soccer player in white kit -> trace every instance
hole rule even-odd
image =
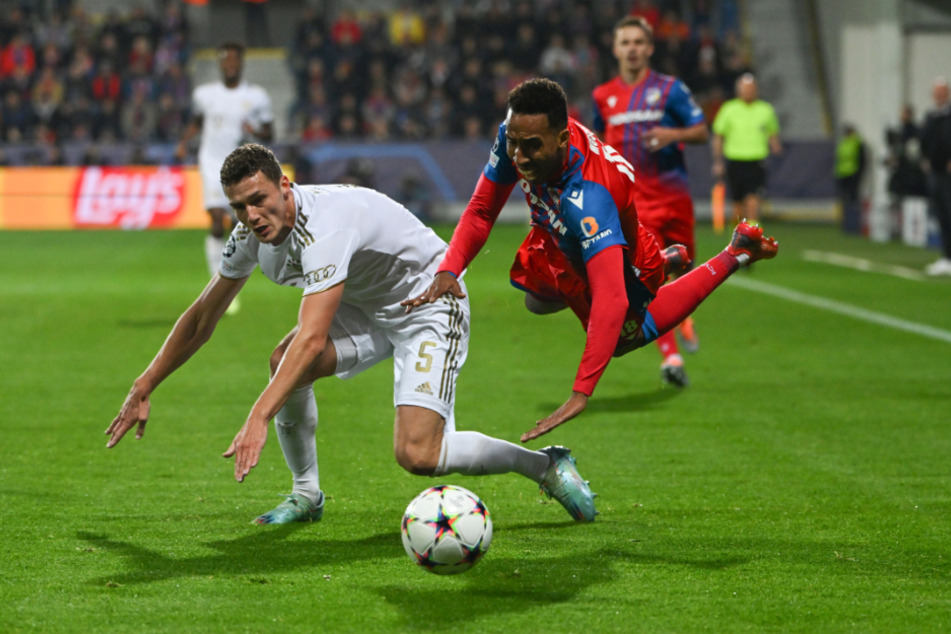
[[[550,447],[537,451],[471,431],[456,431],[453,410],[456,379],[466,357],[469,337],[469,299],[448,295],[409,313],[400,302],[426,290],[448,245],[400,204],[373,190],[346,185],[304,186],[290,183],[270,149],[250,143],[231,152],[221,169],[221,182],[239,221],[226,244],[220,269],[194,303],[181,316],[153,361],[135,382],[120,411],[106,431],[110,437],[106,447],[114,447],[129,429],[137,426],[136,438],[142,438],[149,413],[151,392],[210,338],[215,326],[256,267],[277,284],[303,289],[298,324],[279,344],[270,357],[271,379],[223,457],[235,457],[234,477],[241,483],[258,461],[272,417],[287,465],[293,474],[293,490],[283,503],[253,520],[260,524],[316,521],[322,517],[324,501],[318,475],[315,433],[318,419],[313,382],[333,375],[345,380],[392,356],[394,365],[395,455],[400,466],[417,475],[520,473],[536,482],[578,521],[592,521],[596,513],[592,493],[578,473],[566,447]]]
[[[176,159],[182,161],[186,156],[189,141],[197,134],[201,134],[198,156],[198,162],[203,188],[203,202],[211,221],[210,231],[205,240],[205,252],[210,274],[214,276],[218,271],[225,238],[225,220],[232,221],[229,203],[220,183],[219,174],[221,167],[229,153],[244,142],[255,139],[267,142],[272,138],[274,117],[270,97],[262,87],[242,80],[244,46],[230,41],[217,49],[222,81],[206,83],[195,88],[192,97],[192,118],[175,150]]]

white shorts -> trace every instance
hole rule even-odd
[[[222,208],[230,211],[230,205],[227,197],[224,192],[220,182],[220,164],[216,167],[209,167],[201,166],[200,171],[202,183],[203,199],[204,209]]]
[[[338,378],[347,379],[390,357],[394,360],[394,406],[413,405],[436,411],[451,425],[457,376],[467,356],[470,312],[467,298],[460,299],[447,295],[436,302],[415,308],[407,317],[392,328],[384,329],[373,323],[360,310],[344,304],[338,309],[329,333],[337,352],[337,364],[335,374]]]

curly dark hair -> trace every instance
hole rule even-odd
[[[513,114],[546,114],[550,129],[560,131],[566,128],[568,124],[567,98],[565,92],[559,84],[547,78],[533,78],[523,82],[509,92],[507,103]]]
[[[283,173],[279,162],[271,150],[261,144],[246,144],[237,148],[228,155],[220,171],[220,181],[223,187],[231,186],[251,177],[259,171],[272,182],[276,184],[280,184]]]

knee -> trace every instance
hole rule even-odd
[[[276,373],[279,366],[283,358],[286,348],[286,346],[282,343],[276,347],[270,356],[269,361],[270,376],[273,377]]]
[[[540,299],[540,298],[530,293],[525,293],[525,306],[531,313],[541,315],[554,313],[564,309],[568,306],[565,303],[557,300],[553,301]]]
[[[429,444],[417,443],[400,443],[395,448],[395,456],[399,465],[407,471],[415,475],[430,476],[434,474],[438,465],[439,457],[439,452],[434,450]]]

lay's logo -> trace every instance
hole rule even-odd
[[[117,227],[125,229],[138,229],[171,225],[183,209],[185,197],[185,178],[180,167],[141,168],[119,167],[88,167],[83,169],[74,192],[73,220],[76,227]]]

